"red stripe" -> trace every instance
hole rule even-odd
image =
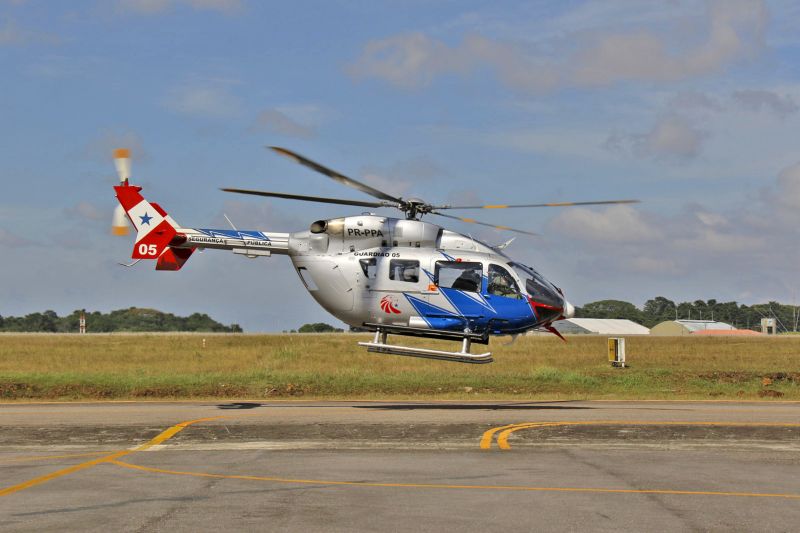
[[[130,210],[145,199],[138,193],[143,189],[138,186],[116,186],[114,187],[118,200],[127,213]]]

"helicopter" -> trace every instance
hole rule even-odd
[[[634,203],[638,200],[618,200],[498,205],[436,205],[419,198],[399,198],[344,175],[283,147],[268,148],[339,183],[371,196],[373,200],[354,200],[235,188],[220,189],[230,193],[368,208],[395,208],[405,215],[401,219],[370,213],[313,221],[308,229],[292,233],[281,233],[236,229],[228,218],[231,229],[186,228],[180,225],[157,203],[147,201],[141,194],[142,188],[130,183],[130,151],[118,148],[113,155],[121,184],[114,187],[119,204],[114,212],[113,234],[126,235],[129,220],[136,232],[131,266],[142,260],[156,260],[156,270],[179,271],[196,250],[210,249],[227,250],[247,258],[288,255],[305,289],[325,310],[354,329],[375,332],[371,341],[357,343],[372,352],[468,363],[492,363],[491,352],[472,353],[472,344],[488,345],[490,335],[517,335],[533,329],[547,330],[561,337],[552,322],[574,316],[574,306],[565,299],[564,292],[532,267],[509,257],[504,250],[514,239],[495,246],[421,219],[431,215],[528,235],[536,233],[449,214],[443,211],[464,210],[554,207]],[[388,335],[409,336],[460,342],[460,348],[451,351],[389,343]]]

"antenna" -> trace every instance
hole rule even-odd
[[[223,213],[223,215],[224,217],[232,228],[233,230],[238,231],[238,230],[235,226],[231,221],[227,215],[228,214]]]

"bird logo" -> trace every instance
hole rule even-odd
[[[401,310],[396,307],[396,301],[393,300],[392,297],[387,295],[383,297],[380,301],[380,306],[383,311],[388,314],[400,314]]]

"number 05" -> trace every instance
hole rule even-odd
[[[157,246],[154,244],[146,245],[148,244],[139,244],[139,251],[140,255],[146,255],[153,256],[157,255],[158,251]]]

